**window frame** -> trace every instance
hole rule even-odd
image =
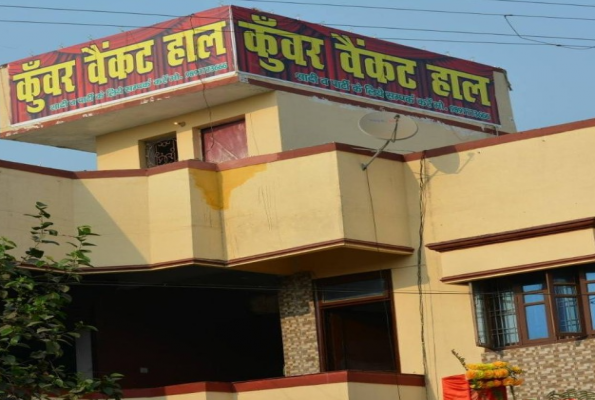
[[[539,273],[532,273],[523,276],[519,283],[513,286],[513,290],[517,307],[517,326],[519,330],[519,344],[526,343],[537,344],[550,342],[552,337],[557,331],[557,327],[554,323],[554,316],[551,304],[551,299],[549,282],[552,282],[548,278],[547,274],[541,277],[541,281],[543,285],[543,289],[539,290],[534,290],[524,291],[523,286],[527,284],[532,277],[539,275]],[[548,337],[542,338],[530,339],[529,334],[530,330],[528,320],[528,315],[526,309],[529,307],[542,305],[544,305],[544,314]],[[525,296],[542,296],[544,300],[538,301],[526,301]]]
[[[554,273],[561,271],[558,269],[546,274],[547,278],[551,281],[550,287],[552,288],[551,295],[551,304],[553,316],[553,321],[556,328],[556,335],[558,339],[562,339],[572,337],[578,337],[585,336],[586,332],[586,311],[583,307],[582,301],[581,301],[583,290],[581,290],[581,282],[580,275],[582,275],[583,270],[575,271],[572,275],[574,283],[572,284],[575,288],[576,292],[574,295],[568,294],[557,294],[555,290],[555,286],[570,286],[570,284],[559,284],[554,282]],[[581,329],[576,332],[562,332],[560,315],[557,311],[556,302],[559,298],[576,298],[576,305],[578,312],[578,319]]]
[[[152,168],[170,164],[174,163],[179,161],[179,153],[177,141],[177,136],[175,132],[171,132],[160,136],[147,139],[142,141],[142,145],[143,163],[145,168]],[[149,162],[149,157],[150,146],[152,146],[168,140],[172,140],[174,144],[175,154],[175,159],[172,161],[160,164],[150,165],[153,163]]]
[[[580,294],[581,299],[584,328],[583,328],[588,336],[595,336],[595,308],[591,314],[591,309],[588,297],[593,296],[595,301],[595,290],[590,292],[587,285],[591,284],[595,285],[595,279],[587,280],[587,273],[590,268],[595,275],[595,264],[584,265],[579,276],[579,290],[581,290]]]
[[[511,287],[502,286],[499,281],[491,280],[484,283],[484,287],[475,289],[475,283],[471,283],[472,301],[472,307],[474,315],[473,321],[476,334],[476,345],[480,347],[497,348],[509,347],[518,345],[521,341],[521,332],[520,334],[518,311],[519,307],[516,294]],[[494,320],[497,318],[507,319],[510,315],[514,316],[516,343],[500,346],[495,345],[493,331],[497,329],[498,323]],[[484,317],[483,329],[485,334],[485,342],[482,342],[479,336],[479,325],[477,319],[477,296],[481,296],[482,310]],[[495,300],[500,304],[504,302],[501,296],[506,295],[510,295],[513,308],[513,314],[504,314],[504,308],[500,306],[496,309]],[[502,335],[499,342],[506,342],[506,335]],[[493,294],[497,293],[498,297]],[[488,286],[487,291],[485,286]]]
[[[236,118],[224,122],[222,121],[216,124],[202,127],[198,129],[198,135],[200,143],[200,159],[205,162],[216,163],[224,162],[242,159],[246,158],[250,156],[248,140],[248,128],[245,116]],[[210,160],[210,157],[207,155],[211,149],[207,149],[207,141],[217,142],[215,136],[218,131],[225,131],[226,128],[232,128],[234,127],[241,127],[241,139],[246,154],[241,157],[235,157],[228,160],[220,161]],[[210,139],[206,140],[206,136],[210,136]]]
[[[565,267],[483,280],[471,283],[473,318],[477,346],[493,349],[502,349],[546,344],[577,339],[595,335],[595,310],[591,313],[589,301],[589,296],[595,297],[595,289],[588,292],[588,284],[595,284],[595,278],[587,281],[586,276],[587,272],[595,272],[595,264],[586,264],[573,267]],[[491,292],[492,288],[504,283],[503,289],[499,290],[497,295],[501,296],[508,291],[513,291],[515,312],[516,330],[519,339],[517,344],[503,345],[497,345],[506,341],[504,336],[500,337],[498,332],[494,332],[494,327],[496,323],[495,317],[488,312],[488,304],[495,292]],[[561,325],[561,319],[556,307],[556,301],[560,298],[576,298],[576,305],[580,326],[580,331],[574,332],[562,332]],[[548,336],[544,338],[530,339],[526,308],[530,306],[544,304]],[[554,282],[554,275],[562,271],[569,272],[574,282],[569,284],[565,283],[558,284]],[[544,285],[543,290],[523,291],[523,286],[535,281],[535,277],[539,277]],[[577,289],[575,294],[555,294],[555,286],[573,286]],[[540,294],[544,296],[543,301],[527,302],[525,296]],[[481,335],[482,329],[486,338],[483,342]],[[479,302],[476,296],[481,296]]]
[[[328,361],[329,352],[326,345],[327,334],[324,313],[326,310],[343,307],[383,302],[387,303],[390,316],[390,323],[391,327],[390,338],[392,342],[392,349],[394,360],[395,372],[399,373],[401,369],[399,355],[397,331],[397,322],[395,316],[395,310],[394,297],[392,287],[392,278],[391,269],[371,272],[346,275],[328,278],[322,278],[314,281],[314,296],[316,307],[316,321],[318,337],[320,367],[323,372],[336,371],[330,368]],[[336,284],[360,281],[379,276],[384,280],[384,294],[365,297],[354,298],[343,300],[324,302],[321,289],[326,284]]]

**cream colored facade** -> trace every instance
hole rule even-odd
[[[500,354],[476,345],[480,330],[470,282],[488,283],[501,276],[519,282],[532,272],[569,270],[595,261],[593,230],[595,210],[591,149],[595,146],[595,120],[516,134],[504,73],[494,73],[501,125],[497,127],[395,106],[389,111],[411,116],[419,131],[410,139],[390,145],[365,171],[362,167],[383,143],[362,133],[357,126],[361,117],[384,106],[376,101],[355,101],[347,96],[302,93],[291,83],[268,89],[234,74],[205,83],[201,91],[189,95],[173,90],[164,95],[134,99],[55,123],[11,127],[7,114],[0,114],[0,133],[4,138],[96,151],[98,171],[70,172],[0,161],[0,234],[17,241],[22,252],[28,242],[30,221],[25,216],[37,200],[48,204],[58,231],[69,234],[80,225],[90,225],[98,234],[93,260],[95,268],[85,270],[91,283],[104,284],[103,278],[119,289],[91,292],[100,302],[78,295],[92,307],[124,311],[113,321],[100,319],[108,349],[119,344],[108,341],[124,333],[145,350],[124,359],[100,360],[103,369],[128,368],[138,392],[130,398],[169,400],[204,399],[225,400],[274,399],[442,399],[441,378],[463,372],[450,350],[455,349],[471,363],[506,356],[529,364],[533,360],[524,349],[537,349],[555,364],[567,362],[557,349],[572,338],[506,346]],[[271,311],[268,293],[246,299],[228,292],[238,310],[248,304],[253,316],[274,315],[283,349],[282,372],[225,386],[201,386],[189,377],[143,375],[178,357],[167,349],[150,346],[157,336],[196,329],[198,345],[224,352],[244,336],[237,314],[231,327],[207,312],[225,302],[225,296],[175,299],[197,313],[178,317],[202,322],[199,326],[172,324],[166,333],[134,325],[134,332],[111,330],[146,311],[145,323],[161,317],[154,300],[164,293],[133,291],[150,284],[182,288],[261,290],[268,278],[278,279]],[[340,279],[388,270],[389,293],[381,303],[387,310],[395,365],[390,374],[369,367],[366,375],[348,374],[329,367],[332,306],[323,304],[321,287],[332,278]],[[247,157],[218,163],[204,161],[204,132],[219,125],[244,120]],[[548,373],[528,364],[526,397],[537,398],[552,390],[595,388],[594,380],[563,381],[566,387],[540,385]],[[146,146],[163,137],[175,138],[178,152],[176,161],[147,169]],[[582,305],[582,345],[587,362],[593,359],[588,305]],[[219,348],[198,334],[206,325],[228,339]],[[188,113],[176,114],[177,102],[207,98]],[[233,354],[226,354],[222,368],[236,361]],[[549,329],[561,322],[550,312]],[[191,339],[180,339],[179,352],[184,351]],[[162,118],[154,116],[160,101],[163,106]],[[255,355],[247,363],[246,371],[260,359]],[[191,354],[197,360],[218,355]],[[6,69],[0,69],[0,79],[7,81]],[[0,101],[8,102],[9,94],[0,93]],[[220,273],[226,279],[206,281]],[[60,256],[60,249],[50,249],[50,255]],[[237,344],[237,353],[251,346]],[[213,380],[205,369],[202,380]],[[250,286],[238,284],[255,277]]]
[[[285,275],[306,271],[319,278],[376,270],[391,269],[401,373],[424,374],[416,254],[420,218],[420,170],[424,179],[424,242],[431,247],[439,243],[520,231],[593,217],[590,169],[584,167],[595,131],[595,123],[588,122],[578,127],[566,126],[465,144],[453,149],[429,151],[423,159],[418,152],[397,160],[381,156],[364,173],[360,165],[370,157],[349,146],[323,145],[307,149],[307,154],[284,152],[269,158],[251,158],[236,167],[222,164],[215,170],[198,161],[145,170],[96,172],[70,173],[3,162],[0,177],[3,188],[1,216],[2,226],[18,243],[25,243],[30,223],[23,216],[37,200],[51,205],[58,229],[66,233],[79,224],[89,224],[102,235],[96,241],[100,249],[118,249],[117,255],[109,251],[96,251],[94,272],[131,270],[132,266],[150,269],[170,268],[191,263]],[[476,346],[469,288],[465,285],[452,284],[522,271],[580,264],[594,259],[592,226],[568,230],[437,251],[424,247],[421,261],[423,313],[427,370],[425,379],[432,397],[440,398],[440,378],[460,372],[460,364],[449,354],[454,347],[469,360],[482,358],[483,349]],[[269,193],[263,205],[262,192]],[[571,179],[580,170],[579,179]]]

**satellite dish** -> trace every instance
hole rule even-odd
[[[410,117],[390,112],[381,111],[377,112],[372,112],[365,115],[359,120],[359,128],[367,135],[383,140],[387,140],[391,142],[408,139],[415,135],[418,131],[418,127],[415,121]]]
[[[378,149],[368,163],[362,164],[362,170],[366,170],[368,167],[390,143],[411,138],[417,133],[418,127],[416,123],[412,118],[398,114],[389,112],[372,112],[363,116],[359,122],[359,128],[366,134],[372,137],[386,141],[384,145]]]

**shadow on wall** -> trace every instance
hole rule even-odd
[[[204,269],[200,267],[189,267],[184,271],[180,271],[180,278],[176,278],[176,269],[168,270],[167,278],[158,272],[86,276],[82,285],[74,287],[72,291],[74,302],[71,318],[85,320],[98,328],[92,339],[93,370],[96,376],[115,371],[126,375],[121,384],[127,388],[145,388],[204,381],[217,381],[230,382],[283,376],[283,355],[278,305],[275,290],[264,291],[256,287],[270,286],[269,280],[245,280],[245,273],[228,272],[223,275],[189,275],[188,271]]]

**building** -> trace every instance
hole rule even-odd
[[[87,223],[101,234],[83,285],[74,288],[75,306],[71,313],[100,328],[97,334],[80,339],[71,366],[88,375],[116,371],[124,374],[128,398],[180,400],[184,398],[253,399],[286,397],[293,399],[440,399],[442,377],[463,372],[451,349],[476,362],[504,358],[522,365],[527,371],[522,397],[534,398],[554,390],[595,388],[589,366],[593,361],[595,278],[593,228],[595,211],[589,153],[594,141],[595,120],[516,133],[504,70],[244,8],[223,7],[9,64],[0,68],[0,134],[2,138],[96,152],[99,171],[71,172],[0,161],[0,229],[18,243],[27,243],[30,223],[21,215],[30,212],[36,200],[49,204],[61,233]],[[363,117],[380,109],[404,117],[418,132],[371,159],[384,142],[363,133],[358,126]]]

